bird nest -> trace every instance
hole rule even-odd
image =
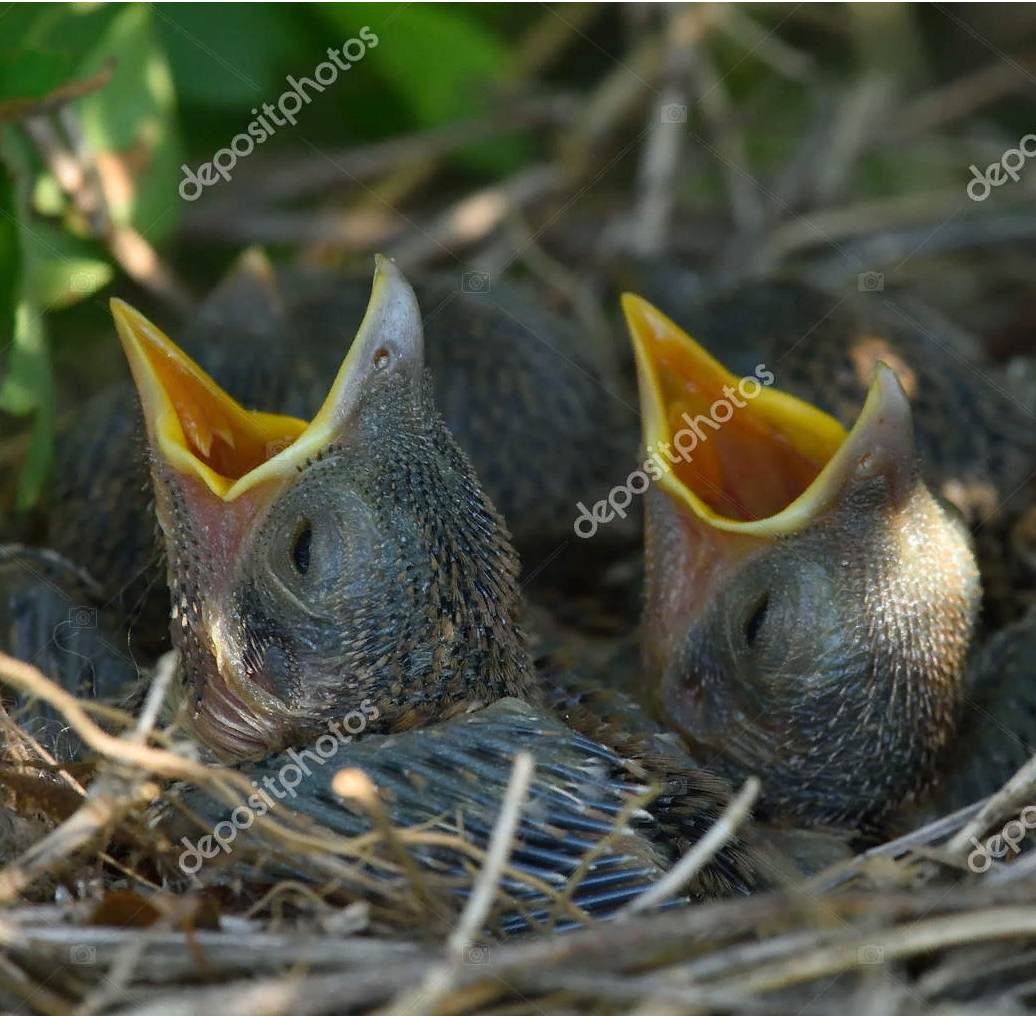
[[[161,668],[139,717],[124,717],[126,732],[117,737],[97,723],[95,705],[77,700],[25,664],[4,657],[0,678],[22,694],[36,696],[60,712],[97,757],[88,781],[47,763],[43,749],[5,717],[7,807],[3,840],[0,993],[6,1008],[41,1013],[392,1013],[543,1012],[845,1013],[855,1002],[881,1014],[1021,1012],[1036,996],[1036,852],[1030,849],[1026,819],[1036,783],[1036,759],[991,798],[797,883],[749,897],[661,908],[749,821],[750,786],[661,884],[605,921],[573,910],[574,885],[535,887],[552,900],[551,917],[530,933],[505,939],[487,933],[492,913],[514,903],[505,887],[521,874],[508,869],[509,854],[532,762],[519,755],[486,850],[431,826],[397,828],[380,818],[374,790],[359,772],[342,771],[336,789],[362,802],[375,817],[370,834],[350,838],[291,820],[261,818],[264,846],[246,853],[255,873],[288,858],[296,878],[252,879],[237,850],[234,868],[207,867],[205,881],[184,879],[173,865],[179,851],[154,818],[188,782],[230,805],[251,789],[240,773],[204,764],[167,730],[153,730],[173,667]],[[428,846],[452,850],[464,863],[444,874],[414,861]],[[555,926],[574,916],[581,928],[561,933]]]

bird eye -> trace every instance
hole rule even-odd
[[[749,648],[753,647],[766,617],[769,600],[769,594],[764,594],[757,604],[749,617],[745,627],[745,641]]]
[[[312,539],[312,528],[309,520],[304,520],[296,534],[292,550],[292,561],[297,571],[304,575],[308,571],[310,563],[310,554]]]

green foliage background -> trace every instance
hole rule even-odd
[[[505,79],[510,65],[506,34],[529,19],[530,12],[502,5],[396,4],[125,4],[61,3],[13,5],[3,13],[0,47],[0,106],[43,99],[65,84],[89,79],[115,58],[110,82],[74,103],[88,141],[97,153],[112,153],[136,169],[112,211],[114,220],[131,225],[156,247],[175,235],[185,207],[177,192],[182,165],[206,161],[254,118],[249,110],[284,93],[287,75],[310,75],[331,46],[338,48],[365,26],[392,44],[379,47],[377,60],[364,59],[306,107],[306,138],[343,145],[392,137],[406,131],[451,122],[485,107],[486,89]],[[54,390],[45,325],[51,313],[92,297],[113,280],[113,265],[102,242],[91,237],[32,147],[17,116],[0,116],[0,350],[5,361],[0,410],[33,421],[33,436],[17,495],[20,507],[34,503],[47,470],[54,426]],[[459,156],[460,169],[478,175],[498,174],[519,164],[525,153],[514,138],[474,146]],[[273,136],[263,148],[270,151],[298,142],[287,129]]]

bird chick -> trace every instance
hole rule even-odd
[[[195,736],[225,759],[257,757],[311,737],[332,719],[370,700],[379,717],[369,729],[387,733],[465,712],[507,695],[530,696],[532,669],[520,624],[518,565],[499,518],[435,410],[424,374],[421,320],[413,292],[391,261],[379,257],[368,311],[326,399],[311,422],[244,409],[155,327],[124,303],[113,300],[114,319],[139,392],[147,429],[156,512],[164,541],[173,610],[170,635],[179,650],[188,720]]]
[[[681,731],[697,760],[736,779],[753,772],[763,779],[764,812],[811,825],[874,826],[931,784],[955,727],[964,688],[964,665],[981,592],[966,527],[927,490],[916,464],[910,404],[891,369],[879,366],[858,419],[850,432],[829,415],[771,386],[775,375],[765,363],[743,380],[729,372],[668,318],[637,296],[622,300],[635,351],[641,398],[645,472],[657,480],[646,489],[646,604],[643,631],[644,676],[657,713]]]

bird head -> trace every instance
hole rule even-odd
[[[363,715],[366,730],[388,732],[452,715],[504,696],[528,691],[531,671],[519,618],[518,564],[500,520],[433,407],[424,373],[421,319],[413,292],[394,264],[379,256],[367,313],[322,406],[310,422],[243,409],[158,329],[125,303],[112,301],[114,318],[139,394],[147,430],[157,517],[164,539],[172,601],[171,636],[180,653],[187,719],[198,737],[224,758],[246,758],[304,742],[345,714]]]
[[[759,774],[770,808],[806,824],[864,825],[880,820],[931,783],[954,727],[963,690],[964,665],[981,590],[966,528],[929,493],[918,472],[909,403],[891,368],[879,367],[858,420],[848,433],[833,417],[773,387],[774,374],[764,363],[746,378],[735,377],[670,320],[639,297],[626,295],[623,302],[638,367],[646,473],[659,477],[646,491],[646,611],[643,629],[645,672],[657,711],[693,744],[699,760],[731,775]]]

